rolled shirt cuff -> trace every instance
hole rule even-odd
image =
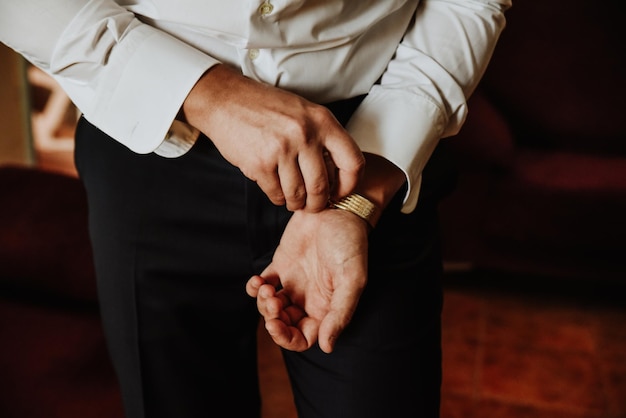
[[[111,55],[108,65],[109,69],[102,74],[102,78],[98,83],[95,98],[90,105],[83,106],[84,116],[94,125],[135,152],[140,153],[149,153],[159,149],[161,154],[176,156],[190,148],[198,134],[197,130],[175,119],[186,97],[197,81],[205,72],[219,61],[163,32],[144,25],[134,29],[125,39],[123,48],[117,47]],[[165,139],[171,144],[162,144]]]
[[[447,123],[444,112],[427,97],[396,89],[386,89],[375,85],[356,111],[347,125],[347,129],[359,145],[363,152],[382,156],[403,170],[407,178],[408,187],[402,208],[402,213],[411,213],[417,205],[423,170],[439,141]]]

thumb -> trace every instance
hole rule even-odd
[[[335,343],[340,335],[350,322],[355,311],[363,288],[356,289],[345,286],[342,288],[338,288],[333,294],[331,298],[329,311],[324,317],[321,322],[318,337],[318,342],[321,349],[326,353],[331,353],[334,349]]]

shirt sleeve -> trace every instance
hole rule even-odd
[[[147,153],[160,149],[163,155],[174,156],[188,149],[198,131],[180,123],[172,123],[188,93],[203,73],[219,61],[163,32],[142,23],[130,12],[111,0],[66,0],[62,2],[52,2],[45,0],[0,1],[0,40],[55,78],[87,119],[100,129],[137,153]],[[170,145],[160,146],[166,138]]]
[[[467,113],[466,100],[475,88],[484,73],[498,38],[505,25],[504,11],[511,6],[510,0],[422,0],[418,6],[414,19],[404,36],[379,83],[373,87],[348,124],[347,129],[360,145],[362,151],[382,156],[395,164],[405,172],[409,186],[402,210],[407,214],[414,209],[417,203],[421,182],[422,171],[440,139],[457,133],[465,119]]]

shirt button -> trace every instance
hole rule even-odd
[[[266,0],[259,8],[259,12],[262,16],[266,16],[272,13],[274,7],[270,2]]]
[[[248,51],[248,55],[251,60],[256,60],[254,59],[258,58],[259,54],[260,53],[258,49],[251,49]]]

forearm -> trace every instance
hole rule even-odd
[[[277,90],[245,77],[237,70],[225,64],[216,64],[206,71],[193,87],[182,105],[180,116],[185,122],[198,129],[211,138],[215,140],[214,129],[223,125],[219,118],[237,119],[247,117],[235,109],[244,110],[248,104],[261,102],[267,98],[265,93],[270,94],[269,90]]]
[[[222,65],[216,65],[204,74],[192,89],[183,105],[183,117],[190,123],[209,137],[225,159],[240,169],[245,176],[256,182],[274,204],[286,206],[293,211],[302,209],[315,212],[325,209],[330,198],[336,195],[343,196],[353,191],[364,163],[364,157],[355,142],[326,107],[316,104],[288,91],[247,78],[237,71]],[[326,158],[331,158],[336,169],[331,175],[326,164]],[[337,178],[331,179],[333,173]]]

